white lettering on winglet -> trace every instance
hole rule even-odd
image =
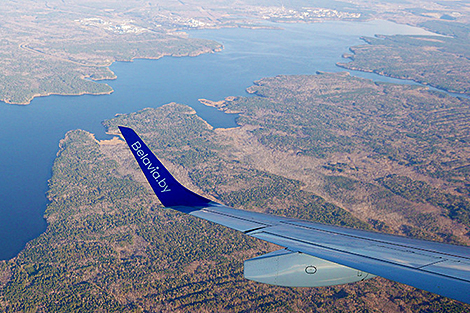
[[[167,192],[171,191],[171,190],[166,182],[166,178],[160,179],[161,176],[159,172],[158,173],[159,167],[157,166],[153,166],[153,165],[147,154],[142,150],[141,151],[142,144],[138,141],[131,145],[132,148],[135,152],[137,158],[139,158],[144,166],[142,168],[147,170],[150,174],[155,180],[157,184],[161,189],[160,192]]]

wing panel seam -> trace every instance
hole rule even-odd
[[[434,264],[441,263],[449,260],[445,259],[442,259],[444,260],[438,260],[434,262],[418,267],[419,269],[423,269],[424,270],[423,268],[429,266],[436,265]]]
[[[270,224],[266,224],[268,223],[261,222],[254,220],[249,219],[240,217],[226,213],[221,212],[209,209],[210,208],[203,208],[202,211],[206,211],[207,212],[216,214],[232,218],[237,220],[241,220],[246,221],[252,223],[256,223],[264,226],[260,227],[262,228],[270,226],[273,226]]]
[[[251,233],[255,231],[257,231],[265,228],[268,226],[262,226],[260,227],[255,228],[248,230],[244,231],[244,233],[249,235]]]

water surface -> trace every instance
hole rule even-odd
[[[196,99],[220,100],[228,96],[246,96],[245,90],[254,81],[264,77],[282,74],[313,74],[317,71],[345,71],[335,66],[350,46],[361,44],[360,36],[372,36],[376,34],[426,34],[424,30],[383,21],[364,23],[342,22],[331,22],[319,24],[281,24],[282,30],[260,30],[238,29],[192,31],[190,36],[217,40],[225,46],[223,52],[196,57],[174,58],[168,57],[158,60],[137,60],[133,62],[120,62],[113,64],[111,68],[118,76],[117,80],[107,82],[116,91],[110,95],[96,96],[51,96],[34,99],[29,106],[0,105],[0,243],[0,259],[12,258],[24,247],[25,243],[43,232],[46,226],[43,216],[46,205],[47,180],[51,177],[51,168],[58,149],[58,144],[67,131],[80,128],[94,133],[98,139],[107,138],[101,125],[102,120],[113,118],[116,113],[129,113],[148,107],[157,107],[172,101],[190,105],[205,119],[215,127],[236,127],[234,115],[225,114],[200,104]],[[359,76],[391,82],[399,81],[365,73],[355,73]]]

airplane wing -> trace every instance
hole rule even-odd
[[[205,198],[187,189],[175,179],[132,129],[125,127],[119,127],[121,132],[153,190],[164,206],[243,232],[247,235],[287,248],[245,261],[244,274],[247,279],[275,285],[304,287],[315,286],[327,286],[359,281],[379,276],[470,304],[470,247],[460,246],[334,226],[231,208]]]

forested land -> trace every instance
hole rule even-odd
[[[52,94],[104,94],[112,91],[111,87],[93,81],[116,78],[108,67],[113,61],[129,61],[135,58],[158,58],[166,55],[179,56],[192,56],[221,49],[221,45],[212,41],[188,38],[185,30],[230,27],[269,28],[274,26],[265,22],[317,22],[334,20],[361,21],[376,19],[392,20],[402,24],[421,26],[452,37],[386,37],[384,41],[368,37],[369,46],[353,48],[355,61],[341,66],[375,72],[391,76],[408,78],[452,91],[469,93],[465,83],[468,79],[468,24],[470,19],[469,8],[463,3],[452,1],[442,2],[412,0],[404,2],[398,7],[394,1],[383,0],[374,2],[359,0],[354,3],[339,1],[317,1],[294,0],[287,3],[283,1],[246,0],[238,1],[235,6],[232,1],[193,1],[161,0],[138,1],[98,0],[51,0],[44,2],[29,0],[7,1],[2,2],[0,38],[0,101],[18,104],[28,104],[34,97]],[[447,78],[438,77],[444,74]]]
[[[392,36],[379,35],[375,37],[363,37],[366,45],[350,47],[352,54],[344,55],[352,61],[339,63],[339,66],[349,69],[370,72],[392,77],[411,80],[455,93],[470,94],[470,24],[440,21],[428,21],[420,24],[420,26],[442,35],[436,36],[396,35]]]
[[[45,214],[48,224],[47,232],[32,241],[14,260],[0,262],[0,310],[32,312],[55,312],[172,311],[226,311],[235,312],[258,311],[321,311],[392,312],[402,309],[409,312],[444,309],[458,311],[465,308],[462,304],[380,278],[361,283],[324,288],[282,288],[246,281],[242,274],[243,260],[280,248],[220,226],[163,208],[150,190],[127,147],[121,140],[97,142],[91,134],[79,130],[69,132],[60,144],[60,150],[54,165],[48,195],[50,201]],[[104,123],[111,133],[117,133],[117,125],[126,125],[134,128],[178,178],[192,189],[236,207],[279,214],[352,227],[370,229],[370,224],[360,220],[344,209],[303,188],[302,181],[275,174],[242,162],[233,153],[237,150],[225,133],[213,129],[185,105],[171,104],[163,107],[120,116]]]
[[[127,6],[109,2],[100,4],[51,1],[38,3],[33,1],[7,1],[3,5],[0,14],[2,25],[0,32],[0,100],[8,103],[19,104],[28,104],[34,97],[54,94],[69,95],[92,94],[106,94],[113,91],[108,84],[95,82],[116,77],[109,67],[114,61],[130,61],[136,58],[149,58],[154,59],[166,56],[193,56],[219,50],[221,45],[212,41],[189,38],[186,34],[146,22],[134,15],[127,15],[130,8],[140,4],[134,3]]]
[[[424,87],[391,85],[352,77],[345,73],[320,73],[312,76],[281,76],[263,79],[248,89],[252,97],[232,97],[218,103],[220,109],[239,113],[239,128],[225,130],[213,129],[187,106],[175,104],[119,116],[103,123],[110,133],[119,135],[117,125],[133,126],[181,182],[198,192],[234,207],[351,227],[468,245],[470,220],[469,100],[431,91]],[[281,288],[250,282],[243,278],[243,260],[280,248],[217,225],[163,208],[150,190],[125,144],[120,140],[98,142],[88,132],[77,130],[68,133],[61,143],[49,185],[46,232],[29,243],[17,257],[0,263],[0,311],[11,312],[128,312],[212,312],[285,311],[308,312],[463,312],[470,308],[458,302],[380,278],[359,283],[323,288]],[[28,1],[29,14],[16,1],[5,4],[2,20],[2,100],[14,103],[26,103],[33,95],[53,93],[109,93],[111,88],[82,78],[99,80],[115,77],[106,67],[111,61],[143,57],[157,58],[163,55],[193,55],[220,49],[220,45],[209,41],[189,40],[174,30],[198,27],[236,26],[234,20],[222,10],[203,10],[199,7],[166,1],[167,7],[155,6],[150,2],[136,8],[134,2],[106,1],[107,9],[95,2],[65,4],[54,0],[45,4]],[[413,8],[415,1],[409,1],[407,14],[395,11],[396,4],[383,6],[380,17],[406,20],[447,36],[389,36],[365,39],[368,45],[353,49],[352,61],[341,66],[415,80],[455,92],[468,93],[468,28],[464,22],[466,15],[456,15],[454,5],[436,11]],[[278,8],[271,8],[265,12],[258,7],[248,7],[257,14],[278,16]],[[249,11],[229,11],[236,16]],[[367,12],[373,17],[378,6]],[[456,19],[451,25],[443,20]]]
[[[406,216],[408,220],[432,237],[439,233],[445,238],[451,238],[452,229],[436,232],[434,221],[444,215],[465,225],[462,235],[470,224],[469,185],[470,164],[468,143],[470,139],[468,124],[470,117],[470,103],[468,99],[451,97],[439,92],[429,91],[425,87],[393,85],[352,77],[345,73],[333,74],[323,73],[313,76],[281,76],[263,79],[247,90],[256,96],[249,98],[237,98],[228,100],[221,106],[228,110],[239,110],[243,112],[237,122],[248,128],[257,141],[268,149],[276,151],[289,151],[292,155],[310,157],[316,160],[323,160],[318,170],[324,174],[323,191],[347,208],[363,203],[366,197],[372,208],[370,214],[382,210]],[[392,182],[393,174],[398,174],[418,183],[408,182],[406,187],[414,196],[408,196],[385,182]],[[431,206],[423,207],[416,203],[426,203]],[[418,222],[429,219],[428,223]],[[422,195],[426,198],[418,200]]]

